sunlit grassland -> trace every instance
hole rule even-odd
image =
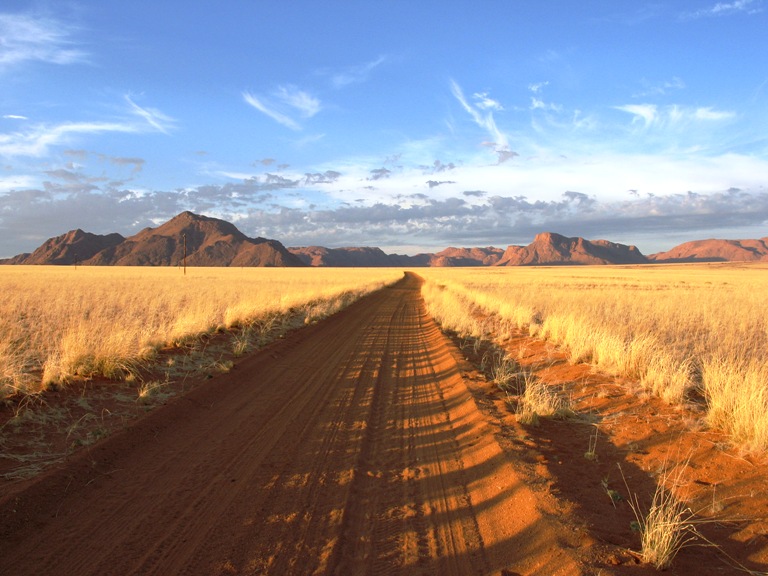
[[[35,393],[54,383],[62,383],[75,376],[122,377],[136,366],[150,362],[158,350],[222,329],[245,328],[248,334],[256,328],[264,330],[280,322],[309,323],[336,312],[364,294],[400,279],[403,271],[394,269],[270,268],[188,268],[185,275],[177,268],[143,267],[69,267],[3,266],[0,280],[0,398],[15,393]],[[240,353],[247,348],[240,339]]]
[[[708,425],[728,433],[736,444],[747,451],[766,451],[768,442],[768,264],[716,264],[588,267],[430,269],[420,272],[427,280],[423,292],[430,311],[444,327],[467,336],[505,339],[518,329],[566,348],[572,362],[589,362],[606,372],[636,380],[643,388],[671,403],[683,403],[698,396],[706,401]]]

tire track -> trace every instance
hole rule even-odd
[[[466,389],[449,344],[426,313],[419,293],[420,279],[409,273],[400,283],[369,296],[323,322],[300,331],[237,364],[236,369],[189,393],[15,492],[0,496],[0,574],[189,574],[302,574],[333,575],[492,574],[522,566],[531,575],[535,566],[549,566],[547,574],[558,572],[536,555],[559,545],[499,448]],[[556,567],[569,565],[560,554]],[[509,520],[523,510],[529,517]]]

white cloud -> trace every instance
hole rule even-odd
[[[253,107],[279,123],[297,132],[303,128],[290,114],[297,113],[303,118],[307,119],[316,115],[322,108],[319,99],[304,91],[292,85],[285,85],[277,88],[273,93],[272,99],[267,99],[263,97],[258,97],[248,92],[243,92],[243,97],[246,102]]]
[[[683,90],[686,87],[684,81],[678,77],[673,77],[672,79],[654,83],[645,80],[641,81],[644,87],[643,90],[633,95],[636,98],[657,96],[661,96],[673,91]]]
[[[657,106],[652,104],[643,104],[639,105],[630,105],[616,106],[615,108],[633,115],[633,122],[642,121],[646,127],[655,123],[658,117]]]
[[[725,16],[739,13],[752,14],[761,13],[763,9],[761,0],[736,0],[732,2],[719,2],[709,8],[703,9],[693,12],[684,14],[684,17],[689,18],[716,17]]]
[[[654,104],[629,104],[631,105],[615,106],[616,109],[633,115],[633,124],[642,122],[644,128],[656,127],[663,128],[675,127],[698,121],[721,121],[735,118],[736,114],[731,111],[716,110],[711,107],[688,108],[677,105],[672,105],[661,108]]]
[[[386,56],[380,56],[374,60],[358,66],[354,66],[333,75],[331,81],[335,88],[342,88],[352,84],[365,82],[371,72],[387,60]]]
[[[43,124],[36,125],[27,130],[8,133],[0,133],[0,156],[12,157],[17,156],[27,156],[38,157],[46,155],[50,147],[68,143],[72,136],[80,134],[119,133],[140,133],[150,131],[159,131],[166,133],[172,120],[157,110],[141,108],[135,104],[126,95],[126,100],[129,104],[131,113],[140,117],[144,121],[139,123],[131,119],[97,122],[65,122],[53,125]]]
[[[277,111],[270,108],[255,96],[248,92],[244,92],[243,97],[246,102],[253,107],[279,123],[293,130],[300,131],[301,127],[298,123],[291,118]]]
[[[133,132],[137,131],[135,127],[130,125],[111,122],[69,122],[53,126],[39,125],[25,132],[19,132],[7,134],[0,134],[0,156],[44,156],[48,151],[49,147],[67,142],[70,135],[77,134],[94,134],[104,132]]]
[[[486,94],[475,94],[473,97],[481,103],[473,105],[468,102],[461,88],[455,81],[451,80],[451,92],[465,110],[472,118],[477,125],[486,131],[493,141],[497,151],[500,150],[508,151],[509,147],[507,136],[497,127],[492,111],[502,109],[500,104],[495,101],[488,98]]]
[[[168,116],[157,110],[152,108],[144,108],[137,105],[133,101],[129,96],[125,96],[125,100],[128,102],[131,112],[143,119],[151,126],[158,131],[163,133],[168,134],[170,128],[172,127],[174,120]]]
[[[13,114],[8,114],[3,116],[4,119],[27,120],[29,119],[26,116]]]
[[[542,100],[535,97],[531,97],[531,110],[541,110],[558,112],[562,112],[563,108],[561,105],[552,103],[546,103]]]
[[[768,195],[763,184],[768,180],[768,162],[758,157],[731,154],[708,158],[672,157],[666,154],[624,154],[593,151],[588,154],[522,160],[514,165],[450,164],[449,174],[425,178],[425,168],[440,171],[448,165],[434,159],[429,165],[417,165],[407,152],[383,168],[381,158],[364,158],[302,170],[274,172],[268,162],[251,171],[226,170],[217,175],[236,181],[204,185],[166,192],[128,190],[99,173],[94,178],[80,170],[53,168],[46,172],[52,180],[37,191],[20,179],[13,184],[0,180],[0,189],[5,189],[0,225],[11,233],[0,239],[0,255],[11,255],[36,248],[45,238],[88,224],[90,231],[131,233],[148,224],[161,222],[186,209],[211,215],[239,214],[238,225],[244,233],[277,239],[289,245],[360,245],[360,229],[366,230],[365,244],[383,246],[399,244],[406,236],[413,245],[432,245],[439,249],[456,244],[480,246],[530,242],[536,233],[547,229],[565,234],[642,244],[643,238],[658,241],[659,231],[675,230],[693,240],[703,231],[710,236],[723,227],[756,226],[768,217]],[[112,163],[139,165],[140,158],[105,158]],[[20,245],[23,234],[33,234],[35,239]],[[386,179],[370,180],[380,174]]]
[[[474,93],[473,96],[476,102],[477,107],[483,110],[495,110],[500,111],[504,109],[502,105],[497,101],[489,97],[487,93],[483,92],[481,93]]]
[[[734,112],[713,110],[711,107],[704,107],[700,108],[697,108],[694,113],[695,118],[702,120],[715,120],[713,121],[733,119],[736,116]]]
[[[300,90],[294,86],[289,85],[287,86],[280,86],[277,91],[277,94],[281,100],[299,112],[302,117],[306,118],[310,118],[318,113],[321,108],[320,101],[306,92]]]
[[[64,24],[53,19],[29,14],[20,14],[2,13],[0,19],[0,72],[25,62],[37,61],[63,65],[84,62],[87,57],[87,53],[77,47],[76,43],[71,39],[73,29]]]
[[[15,174],[17,175],[5,176],[0,176],[0,193],[15,190],[30,188],[34,186],[36,182],[35,178],[29,175]]]

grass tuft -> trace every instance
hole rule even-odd
[[[680,484],[686,463],[671,470],[665,467],[660,477],[649,508],[644,513],[636,494],[628,501],[635,517],[634,529],[640,533],[641,543],[640,555],[644,562],[653,565],[656,569],[663,570],[670,567],[675,557],[682,548],[695,542],[699,536],[695,526],[694,514],[685,502],[679,499],[669,486]]]

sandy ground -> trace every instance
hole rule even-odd
[[[452,574],[579,573],[577,562],[560,540],[560,526],[540,513],[535,496],[515,473],[463,382],[452,347],[425,313],[414,275],[398,285],[373,295],[323,323],[300,331],[240,363],[236,369],[185,395],[27,484],[2,496],[0,528],[0,571],[10,574]]]
[[[439,329],[426,313],[419,294],[420,278],[409,273],[401,283],[369,296],[327,320],[299,331],[240,361],[230,370],[58,461],[37,477],[0,483],[0,574],[214,574],[453,575],[656,574],[637,559],[639,537],[631,530],[633,493],[643,504],[654,487],[661,462],[687,457],[686,484],[696,509],[712,503],[700,533],[718,546],[690,546],[681,552],[670,574],[735,574],[768,569],[766,465],[728,450],[723,439],[688,424],[695,416],[627,391],[628,384],[595,373],[587,366],[571,366],[550,346],[521,336],[506,344],[524,366],[572,397],[581,418],[522,427],[510,411],[505,397]],[[583,457],[597,429],[595,458]]]

